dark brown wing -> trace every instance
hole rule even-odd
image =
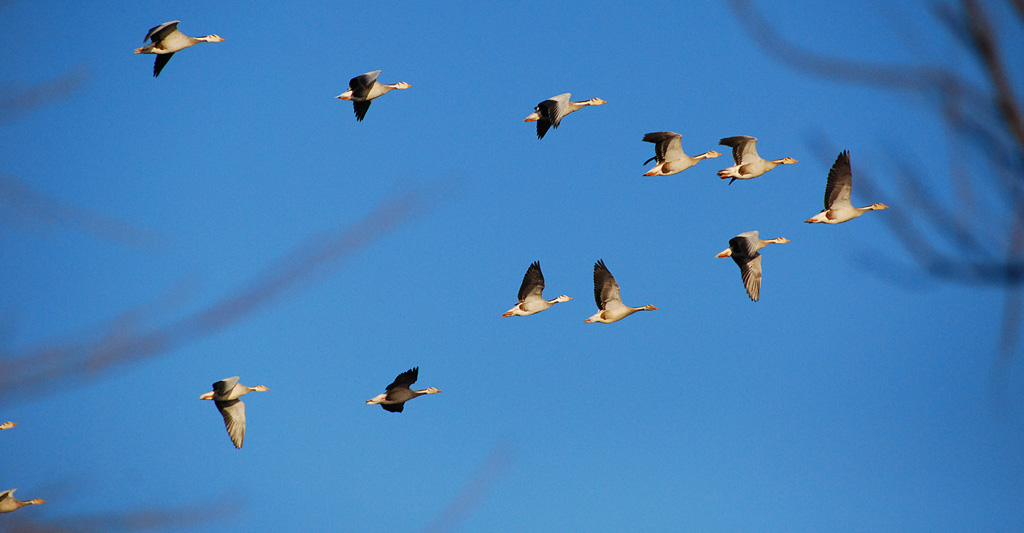
[[[352,78],[349,83],[349,87],[353,94],[353,98],[366,98],[381,71],[377,70]]]
[[[153,77],[158,77],[160,73],[173,55],[175,53],[170,53],[168,54],[157,54],[156,56],[153,73]]]
[[[849,151],[843,151],[839,155],[828,173],[827,185],[824,200],[825,209],[829,209],[846,205],[850,205],[850,196],[852,188],[852,174],[849,155]]]
[[[386,392],[396,388],[409,388],[414,383],[415,383],[418,377],[418,366],[411,369],[398,375],[392,383],[386,387]]]
[[[367,100],[365,101],[353,101],[355,116],[356,114],[357,121],[362,121],[367,111],[371,104],[371,101]]]
[[[390,412],[402,412],[404,408],[404,402],[400,403],[394,404],[380,404],[383,409]]]
[[[599,260],[595,265],[593,278],[594,278],[595,301],[599,310],[606,310],[610,303],[615,307],[622,305],[619,286],[614,278],[603,262],[603,260]]]
[[[540,297],[544,288],[544,278],[540,268],[539,261],[535,261],[528,269],[525,275],[520,289],[518,295],[519,302],[523,302],[529,295],[534,294]]]

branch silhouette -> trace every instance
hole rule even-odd
[[[0,364],[5,369],[0,378],[0,399],[7,401],[26,400],[58,389],[44,386],[63,379],[66,383],[76,383],[98,378],[113,368],[159,355],[183,344],[214,333],[234,324],[277,299],[293,293],[301,287],[325,276],[343,259],[381,239],[415,214],[421,213],[428,207],[423,193],[412,191],[384,204],[351,226],[316,235],[294,248],[252,280],[238,288],[230,295],[201,310],[163,325],[154,324],[140,308],[124,312],[100,331],[81,335],[78,339],[44,346],[19,353],[0,353]]]
[[[1017,344],[1022,315],[1020,290],[1024,285],[1024,120],[1014,79],[1021,79],[1022,64],[1007,64],[1003,49],[1014,44],[1001,42],[991,21],[994,5],[970,0],[934,4],[934,14],[938,22],[968,56],[974,58],[983,76],[977,79],[950,68],[948,60],[937,65],[893,65],[827,56],[797,45],[780,35],[769,20],[755,9],[751,0],[728,0],[744,28],[764,51],[794,69],[820,78],[872,86],[894,92],[909,92],[925,97],[935,115],[945,123],[950,142],[950,182],[959,204],[958,209],[943,205],[934,189],[936,180],[922,175],[919,168],[890,150],[889,157],[899,176],[901,207],[880,218],[916,265],[910,266],[938,281],[1005,289],[1006,295],[998,353],[993,369],[999,390],[1003,389]],[[1006,5],[1015,16],[1003,21],[1016,26],[1011,38],[1024,31],[1024,0],[1007,0]],[[870,171],[857,169],[858,185],[868,196],[877,197],[879,188]],[[959,159],[955,153],[973,149],[970,165]],[[885,262],[886,268],[901,268],[895,262]]]

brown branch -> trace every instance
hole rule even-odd
[[[0,360],[4,371],[0,376],[0,398],[12,400],[54,392],[57,388],[45,386],[57,380],[83,381],[97,377],[111,368],[153,357],[185,343],[212,334],[238,322],[271,302],[327,275],[339,262],[382,238],[414,215],[420,214],[430,206],[421,192],[410,192],[393,201],[387,202],[352,226],[315,236],[289,252],[268,270],[240,288],[235,293],[199,311],[164,326],[148,324],[137,310],[122,313],[96,340],[81,340],[45,346],[18,354],[5,354]]]
[[[1017,141],[1019,151],[1024,154],[1024,118],[1021,114],[1019,106],[1014,95],[1012,85],[1006,73],[998,51],[998,47],[994,40],[994,32],[992,27],[980,6],[973,0],[963,0],[963,6],[966,13],[968,26],[974,45],[972,49],[978,54],[985,68],[996,94],[995,98],[997,107],[1001,113],[1003,122]]]
[[[54,533],[129,532],[176,529],[202,530],[212,522],[237,514],[242,507],[238,502],[228,499],[212,504],[190,505],[169,509],[149,509],[137,511],[90,515],[80,515],[67,518],[40,518],[33,512],[37,509],[20,510],[17,514],[4,516],[4,531],[15,533]],[[56,503],[51,499],[48,504]]]
[[[148,230],[138,229],[123,221],[66,204],[33,189],[14,178],[0,174],[0,206],[6,205],[25,217],[60,226],[79,228],[92,235],[138,249],[153,248],[162,242],[163,238]]]
[[[19,116],[42,107],[67,96],[76,90],[87,81],[88,77],[84,71],[74,71],[59,77],[30,87],[22,90],[9,86],[0,91],[4,96],[0,98],[0,125],[13,120]]]
[[[510,468],[513,458],[512,452],[504,446],[499,444],[492,448],[490,455],[484,462],[473,477],[468,480],[459,493],[439,515],[434,518],[422,531],[430,532],[453,531],[481,504],[496,482]]]

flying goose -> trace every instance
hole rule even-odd
[[[0,424],[0,430],[4,430],[9,429],[16,426],[17,424],[13,422],[9,421],[4,423]]]
[[[757,154],[756,147],[757,139],[750,136],[735,136],[719,140],[721,145],[732,147],[732,152],[735,165],[717,172],[721,179],[731,178],[730,184],[737,179],[749,179],[757,177],[771,170],[780,164],[791,164],[799,162],[789,157],[773,160],[764,160]]]
[[[602,105],[608,102],[597,97],[586,101],[574,102],[569,101],[571,93],[565,93],[550,98],[538,104],[535,108],[535,112],[529,115],[524,121],[528,122],[537,121],[537,139],[542,139],[551,125],[557,129],[562,119],[567,115],[584,107]]]
[[[248,387],[239,383],[239,376],[235,376],[224,379],[213,384],[213,391],[205,393],[200,396],[200,400],[214,400],[217,407],[223,417],[228,434],[237,449],[241,449],[243,444],[246,426],[245,408],[244,404],[239,398],[253,391],[268,391],[269,389],[265,386]]]
[[[877,203],[861,208],[854,208],[851,203],[850,198],[852,187],[852,174],[848,150],[839,154],[828,175],[824,201],[825,209],[816,215],[804,221],[808,223],[814,223],[837,224],[851,220],[860,216],[868,211],[888,209],[885,204]]]
[[[502,315],[503,317],[518,316],[528,316],[545,310],[557,303],[569,301],[573,299],[564,294],[552,300],[543,299],[544,279],[538,260],[530,265],[525,275],[519,292],[517,305]]]
[[[645,134],[642,141],[654,143],[656,155],[644,162],[644,165],[655,159],[658,164],[643,175],[647,176],[672,175],[683,171],[693,166],[701,160],[719,157],[721,154],[715,151],[709,151],[694,157],[688,156],[681,147],[681,135],[674,132],[664,131]]]
[[[624,305],[621,300],[619,285],[604,264],[603,260],[599,260],[595,265],[594,270],[595,300],[599,310],[596,314],[585,320],[585,323],[599,322],[604,323],[613,323],[639,311],[659,310],[654,305],[647,305],[640,307],[632,307]]]
[[[742,278],[749,298],[753,301],[758,302],[762,276],[761,256],[757,251],[769,244],[791,242],[785,238],[777,238],[765,240],[758,239],[758,231],[749,231],[738,235],[729,241],[730,247],[715,256],[721,258],[732,257],[740,269]]]
[[[365,402],[366,404],[373,405],[380,404],[383,409],[390,412],[402,412],[404,408],[404,402],[425,394],[435,394],[443,391],[433,387],[421,390],[411,390],[410,386],[415,383],[418,377],[418,366],[398,375],[392,383],[386,387],[386,393],[383,393]]]
[[[393,84],[383,84],[376,81],[381,70],[377,70],[352,78],[349,82],[349,90],[334,98],[353,101],[357,121],[362,121],[370,105],[372,100],[394,89],[406,89],[412,86],[404,81]]]
[[[46,503],[45,500],[39,499],[38,498],[26,501],[22,501],[14,498],[13,493],[19,489],[13,488],[0,493],[0,513],[9,513],[28,505],[32,505]]]
[[[134,54],[157,54],[153,72],[154,77],[158,76],[173,54],[201,42],[222,42],[226,40],[214,34],[200,37],[190,37],[180,32],[176,27],[181,21],[170,21],[150,29],[143,41],[151,39],[151,44],[135,49]]]

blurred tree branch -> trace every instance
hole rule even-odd
[[[947,60],[934,64],[894,65],[832,57],[798,46],[777,32],[772,22],[760,14],[749,0],[729,0],[732,8],[747,32],[763,50],[788,66],[817,77],[877,87],[889,91],[908,91],[925,97],[938,117],[945,123],[952,147],[948,152],[952,190],[961,204],[958,208],[944,206],[935,190],[937,181],[892,152],[889,156],[898,170],[901,199],[885,217],[880,217],[920,269],[935,279],[964,284],[1001,287],[1006,291],[999,355],[993,369],[1001,385],[1011,365],[1021,322],[1020,288],[1024,285],[1024,125],[1018,93],[1011,80],[1021,78],[1023,64],[1006,63],[1004,45],[992,23],[992,12],[1004,6],[1012,14],[999,20],[1015,27],[1010,38],[1019,36],[1024,25],[1024,0],[1007,0],[1004,5],[966,0],[933,3],[933,11],[939,23],[969,57],[974,59],[983,75],[980,80],[951,68],[956,63]],[[858,169],[858,184],[868,197],[878,197],[878,189],[868,172]],[[994,192],[995,199],[978,208],[975,204],[985,191]],[[976,156],[969,165],[955,155],[970,148]]]
[[[288,293],[325,275],[341,260],[375,242],[407,220],[427,207],[423,194],[413,191],[384,204],[351,226],[314,236],[288,253],[264,272],[226,297],[197,312],[163,325],[154,324],[140,309],[126,311],[113,320],[109,325],[72,341],[46,345],[19,353],[0,353],[0,364],[5,370],[0,376],[0,398],[9,401],[21,400],[61,389],[48,386],[59,380],[63,383],[74,383],[98,378],[113,368],[152,357],[226,328]]]
[[[87,82],[88,77],[85,71],[77,70],[53,79],[24,88],[9,84],[0,88],[0,111],[0,125],[12,121],[20,116],[50,104],[54,101],[65,98]]]
[[[240,504],[232,499],[222,498],[221,501],[211,504],[191,505],[168,509],[148,509],[124,512],[89,515],[78,515],[66,518],[40,518],[40,514],[24,511],[4,517],[4,531],[12,533],[57,533],[128,532],[176,529],[187,529],[198,530],[214,521],[237,513],[241,508]]]
[[[69,205],[32,189],[18,180],[0,173],[0,214],[11,214],[29,220],[33,220],[59,226],[77,228],[97,237],[138,249],[151,249],[164,240],[154,232],[137,228],[121,220]]]

